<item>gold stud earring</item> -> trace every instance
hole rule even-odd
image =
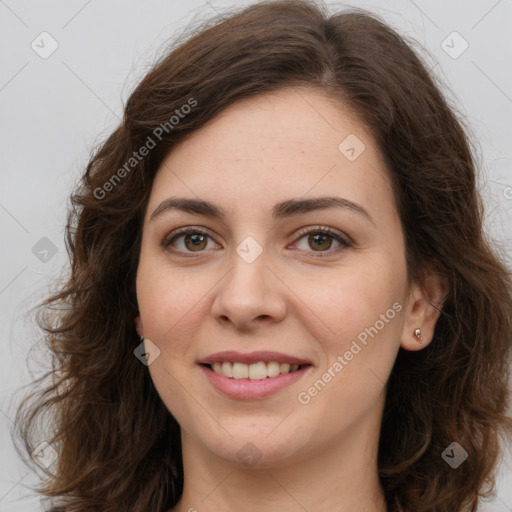
[[[421,330],[420,328],[416,328],[414,333],[420,343],[423,343],[423,338],[421,336]]]

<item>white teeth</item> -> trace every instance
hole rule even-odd
[[[242,363],[236,362],[233,364],[232,371],[232,377],[235,379],[249,378],[249,369],[248,365]]]
[[[254,363],[249,365],[249,378],[252,380],[257,380],[266,379],[267,377],[267,368],[265,363],[263,362],[257,362],[259,363]]]
[[[280,374],[280,364],[274,361],[272,362],[267,363],[267,373],[268,377],[274,377]]]
[[[280,374],[286,374],[298,370],[299,364],[279,363],[275,361],[267,362],[269,363],[261,362],[253,363],[248,365],[243,363],[237,362],[233,363],[226,361],[222,362],[216,362],[211,365],[213,370],[217,373],[226,377],[237,379],[263,380],[267,378],[274,377]]]
[[[280,373],[288,373],[290,370],[290,364],[288,363],[281,363],[280,366]]]
[[[228,362],[223,362],[222,365],[222,372],[225,376],[229,377],[233,377],[232,372],[232,365]]]

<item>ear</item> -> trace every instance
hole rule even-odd
[[[140,316],[137,316],[135,319],[135,327],[138,334],[141,339],[143,336],[143,329],[142,322]]]
[[[404,323],[402,332],[400,345],[403,349],[413,351],[421,350],[431,343],[437,321],[441,313],[441,309],[446,297],[448,290],[448,283],[445,277],[433,272],[429,272],[422,280],[422,282],[413,285],[405,307]],[[420,342],[414,331],[419,328],[421,332],[422,341]]]

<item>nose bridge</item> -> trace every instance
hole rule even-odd
[[[272,318],[277,321],[284,315],[285,309],[284,299],[277,288],[276,279],[267,267],[269,263],[268,253],[255,238],[248,236],[237,246],[231,255],[230,270],[221,282],[212,307],[212,313],[218,318],[228,319],[240,328],[258,318]]]
[[[249,242],[243,241],[236,249],[236,254],[233,254],[232,262],[233,268],[232,272],[235,280],[239,280],[249,286],[253,287],[255,291],[263,292],[266,285],[266,280],[265,275],[268,271],[267,267],[268,261],[268,251],[263,251],[263,247],[260,246],[256,247],[254,242]]]
[[[246,237],[236,248],[231,259],[231,270],[228,275],[226,284],[229,289],[229,294],[234,297],[238,297],[239,302],[248,306],[257,307],[267,292],[266,288],[268,284],[268,280],[265,274],[269,272],[266,267],[268,263],[268,256],[261,245],[252,237]]]

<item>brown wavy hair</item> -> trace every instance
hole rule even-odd
[[[72,194],[66,229],[66,246],[70,259],[69,275],[36,311],[53,364],[19,405],[16,416],[19,455],[38,469],[29,454],[43,438],[59,453],[56,463],[41,476],[45,483],[36,491],[48,497],[56,512],[131,512],[164,511],[178,503],[184,485],[179,426],[158,395],[146,367],[133,354],[139,342],[133,323],[138,313],[135,286],[143,219],[154,176],[163,159],[176,144],[211,120],[218,112],[239,99],[287,87],[312,87],[344,105],[370,130],[390,172],[406,242],[407,270],[410,280],[420,283],[428,268],[445,278],[449,289],[431,344],[419,352],[400,350],[389,379],[378,454],[378,468],[389,509],[421,512],[476,511],[481,496],[490,496],[495,486],[496,471],[502,456],[501,445],[512,438],[512,419],[508,416],[510,351],[512,338],[512,277],[483,230],[483,205],[477,186],[474,148],[464,118],[443,98],[441,82],[429,71],[414,47],[417,41],[401,36],[376,14],[355,7],[331,15],[324,5],[305,0],[260,2],[231,11],[229,17],[204,20],[156,61],[127,100],[121,124],[94,151],[79,184]],[[442,452],[455,441],[469,453],[467,459],[455,470],[442,459]],[[43,437],[37,423],[48,414],[51,420]],[[143,157],[141,147],[149,147],[149,139],[156,143]]]

